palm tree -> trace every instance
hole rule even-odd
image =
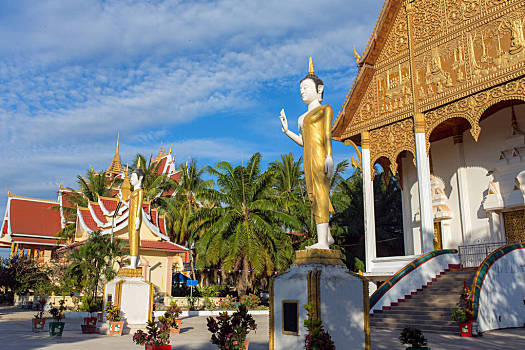
[[[160,197],[160,204],[162,211],[166,213],[168,226],[171,238],[178,243],[185,243],[189,238],[194,228],[190,227],[190,218],[196,210],[203,205],[196,198],[202,197],[203,191],[213,186],[213,180],[203,180],[202,175],[207,167],[198,168],[195,160],[180,165],[181,176],[178,185],[175,186],[173,195],[170,197]]]
[[[140,162],[140,166],[144,171],[145,175],[143,179],[142,186],[144,190],[144,201],[155,201],[154,205],[158,205],[158,199],[164,192],[168,192],[176,186],[176,182],[164,174],[159,173],[160,162],[150,159],[148,163],[143,155],[137,154],[131,167],[136,168]]]
[[[256,278],[250,271],[265,271],[269,274],[275,269],[282,270],[288,267],[293,257],[293,251],[290,238],[284,231],[283,227],[298,227],[300,223],[292,216],[283,212],[272,194],[272,184],[275,176],[272,171],[261,172],[260,165],[261,155],[257,152],[250,159],[247,165],[234,167],[228,162],[219,162],[215,168],[209,167],[209,173],[217,178],[218,189],[208,189],[204,191],[201,198],[216,206],[204,207],[194,213],[193,219],[199,223],[196,232],[199,236],[196,246],[197,252],[197,264],[199,268],[210,267],[220,264],[223,271],[234,271],[241,270],[241,274],[233,274],[237,290],[242,295],[252,286]]]
[[[71,224],[67,225],[56,234],[57,236],[61,238],[60,241],[64,241],[72,239],[76,231],[76,220],[77,206],[82,207],[87,207],[89,201],[97,201],[99,196],[108,197],[112,196],[111,189],[121,183],[121,179],[114,178],[107,176],[105,172],[96,172],[92,169],[87,171],[86,177],[79,175],[77,177],[78,190],[66,187],[68,194],[68,201],[74,205],[72,206],[62,206],[62,210],[67,222],[72,222]],[[55,206],[54,210],[60,210],[60,206]]]

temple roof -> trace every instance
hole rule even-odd
[[[57,240],[56,233],[62,229],[61,218],[58,201],[30,198],[18,196],[8,193],[8,200],[5,217],[2,224],[1,235],[2,240],[8,242],[15,242],[38,243],[52,245],[56,244]]]
[[[402,5],[402,0],[386,0],[384,3],[373,31],[363,54],[359,58],[357,63],[359,70],[349,91],[332,129],[332,135],[335,140],[342,141],[341,135],[345,132],[346,127],[351,121],[352,116],[363,97],[369,84],[374,76],[375,70],[374,66],[379,56],[387,41],[389,33],[394,23],[397,14]]]

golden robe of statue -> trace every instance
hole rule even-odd
[[[142,206],[144,198],[144,191],[141,187],[140,189],[135,190],[130,194],[129,201],[129,209],[128,226],[129,238],[130,252],[130,256],[139,256],[140,238],[140,227],[142,220]],[[137,218],[139,223],[137,229],[136,224]]]
[[[334,212],[329,195],[330,186],[328,177],[325,173],[325,161],[327,156],[332,156],[331,131],[333,112],[331,106],[327,105],[322,105],[308,112],[304,118],[302,127],[303,149],[303,160],[304,172],[309,199],[312,205],[312,211],[317,224],[325,223],[329,223],[329,214]]]

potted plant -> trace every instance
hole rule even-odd
[[[412,345],[406,349],[419,350],[428,350],[431,349],[425,345],[427,345],[427,341],[424,336],[421,330],[417,328],[413,327],[405,327],[401,332],[399,339],[402,344],[407,344]]]
[[[213,344],[217,345],[220,350],[247,350],[249,346],[249,341],[246,341],[247,334],[252,330],[256,330],[256,323],[252,316],[248,314],[247,308],[244,304],[240,304],[237,311],[230,316],[227,312],[220,313],[216,320],[212,317],[207,317],[207,324],[208,330],[212,333],[211,340]]]
[[[170,333],[175,334],[180,334],[182,320],[178,319],[178,318],[182,311],[180,307],[177,306],[176,302],[172,302],[169,307],[166,311],[164,315],[159,317],[160,324],[165,324],[169,327]]]
[[[43,316],[44,312],[45,304],[46,306],[47,301],[45,297],[41,297],[38,302],[37,304],[37,308],[38,312],[35,314],[33,320],[32,318],[32,323],[33,327],[32,328],[33,332],[38,332],[44,329],[45,324],[46,320]]]
[[[52,316],[54,321],[49,323],[49,332],[50,336],[62,336],[63,331],[65,323],[61,321],[64,316],[64,312],[65,308],[64,304],[65,302],[64,300],[60,300],[59,303],[59,307],[56,307],[53,303],[53,307],[49,310]]]
[[[110,302],[109,302],[106,307],[104,311],[106,312],[106,317],[109,323],[109,332],[108,334],[112,336],[115,335],[122,335],[123,327],[123,322],[120,314],[120,310]]]
[[[463,337],[472,337],[472,321],[473,315],[471,303],[471,292],[466,283],[464,283],[464,288],[463,292],[460,296],[459,300],[455,307],[452,310],[452,319],[458,323],[460,330],[460,335]]]
[[[321,320],[317,319],[314,317],[311,303],[304,306],[308,313],[308,319],[304,320],[304,324],[308,330],[305,340],[305,350],[335,350],[335,345],[330,336],[329,333],[324,330]]]
[[[156,318],[152,317],[152,320],[147,322],[146,331],[139,330],[133,334],[133,341],[138,345],[145,345],[145,350],[171,350],[170,341],[170,333],[168,324],[161,323],[159,327],[155,321]]]
[[[88,310],[86,311],[89,312],[90,316],[88,317],[84,317],[83,319],[83,323],[81,326],[83,334],[84,333],[96,333],[97,329],[96,324],[97,326],[97,317],[94,317],[92,314],[98,310],[96,303],[94,302],[92,298],[85,298],[83,301],[83,308]]]

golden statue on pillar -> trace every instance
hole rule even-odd
[[[308,194],[312,207],[312,211],[315,218],[318,238],[318,242],[306,249],[328,249],[334,242],[329,229],[329,214],[334,212],[331,204],[329,194],[330,180],[333,175],[334,169],[332,154],[331,131],[333,112],[329,105],[321,105],[324,87],[322,80],[315,74],[311,56],[309,62],[309,73],[300,81],[300,90],[302,99],[308,106],[307,112],[298,118],[299,136],[288,129],[288,125],[284,109],[281,110],[280,118],[282,125],[282,131],[295,142],[303,148],[303,165]]]
[[[140,232],[140,228],[142,220],[142,206],[144,199],[144,191],[141,186],[145,175],[144,171],[140,167],[140,160],[136,169],[131,174],[130,182],[134,189],[129,198],[129,207],[128,228],[130,252],[130,264],[129,268],[136,269],[139,263]]]

